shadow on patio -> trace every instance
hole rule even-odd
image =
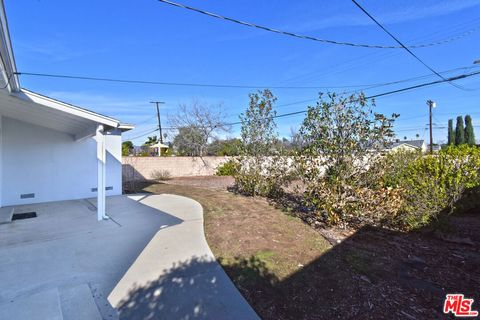
[[[281,280],[269,271],[264,262],[255,257],[235,259],[224,266],[226,272],[252,306],[263,319],[325,319],[340,318],[371,319],[385,318],[394,319],[446,318],[442,311],[446,293],[461,293],[470,298],[479,299],[478,290],[480,275],[478,267],[480,261],[478,228],[480,224],[479,216],[452,217],[452,224],[462,227],[460,234],[450,233],[450,239],[461,239],[468,236],[474,242],[447,241],[430,228],[418,232],[404,233],[369,227],[363,228],[347,239],[293,274]],[[120,311],[126,318],[147,319],[175,317],[179,319],[206,318],[212,314],[210,302],[218,298],[218,284],[208,271],[212,262],[201,257],[181,262],[169,269],[164,276],[131,291],[127,299],[122,301]],[[183,299],[192,295],[192,290],[199,298],[191,309],[182,307]],[[243,318],[232,312],[232,318]]]
[[[14,305],[17,300],[22,307],[22,301],[35,294],[55,290],[58,301],[51,301],[53,305],[59,304],[59,309],[64,307],[59,301],[63,301],[64,293],[70,288],[81,285],[88,285],[94,294],[95,302],[104,318],[113,311],[105,307],[106,297],[157,233],[182,223],[182,219],[168,213],[123,196],[107,197],[107,213],[114,219],[105,221],[96,222],[96,213],[91,204],[83,200],[46,203],[15,207],[16,212],[37,211],[38,218],[15,221],[11,223],[0,225],[0,281],[2,288],[0,295],[0,305]],[[149,195],[141,200],[148,200]],[[35,310],[29,312],[34,316]],[[12,309],[16,315],[17,310]]]

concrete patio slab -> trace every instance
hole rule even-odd
[[[69,287],[62,288],[60,296],[60,302],[63,316],[63,320],[75,320],[79,319],[102,320],[102,317],[96,305],[90,289],[87,284],[82,284]]]
[[[0,320],[21,319],[41,320],[45,319],[58,320],[62,320],[63,318],[59,300],[58,290],[54,288],[16,299],[13,300],[8,303],[2,304],[0,310]]]
[[[102,318],[141,319],[189,319],[193,318],[258,319],[256,314],[236,289],[213,256],[205,240],[203,229],[203,214],[201,206],[193,200],[173,195],[136,195],[131,197],[119,196],[107,198],[107,213],[112,219],[96,222],[94,201],[68,201],[17,207],[14,212],[36,211],[38,217],[0,225],[0,282],[2,286],[0,293],[0,310],[9,310],[8,319],[37,319],[26,316],[20,317],[7,306],[44,292],[60,292],[60,303],[65,319],[82,319],[68,316],[75,313],[73,306],[65,305],[65,288],[78,287],[85,299],[88,287]],[[113,310],[110,303],[118,310]]]

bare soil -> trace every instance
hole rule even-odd
[[[466,297],[475,299],[474,309],[480,309],[480,209],[473,214],[452,217],[440,225],[433,225],[417,232],[403,233],[368,227],[357,230],[322,230],[345,240],[333,246],[317,231],[302,221],[272,206],[265,199],[245,197],[224,191],[232,181],[222,177],[195,177],[170,180],[166,183],[145,183],[140,186],[144,191],[155,193],[172,193],[186,196],[201,202],[205,212],[205,229],[207,240],[214,253],[239,290],[263,319],[452,319],[441,312],[446,293],[463,293]]]
[[[229,176],[194,176],[190,177],[177,177],[161,182],[167,184],[179,185],[196,187],[215,190],[226,190],[233,185],[234,181],[233,177]]]

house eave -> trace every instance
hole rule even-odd
[[[86,119],[96,123],[105,125],[109,127],[115,128],[119,128],[120,124],[119,120],[102,115],[89,110],[85,109],[63,102],[54,99],[25,89],[21,88],[19,93],[12,93],[16,96],[21,99],[28,100],[33,102],[50,108],[56,110],[64,112],[68,114]]]
[[[121,132],[125,132],[133,129],[136,127],[133,124],[121,123],[120,124],[117,128],[121,130]]]
[[[20,92],[20,86],[16,68],[15,59],[13,53],[11,41],[9,34],[8,25],[3,0],[0,8],[0,40],[2,44],[0,47],[0,51],[1,61],[3,68],[2,73],[5,83],[5,87],[11,92]]]

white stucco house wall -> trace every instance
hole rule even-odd
[[[121,134],[134,127],[112,118],[38,94],[21,87],[18,77],[4,8],[1,0],[0,17],[0,151],[0,207],[34,203],[96,197],[98,201],[98,219],[105,219],[105,196],[122,194]]]

